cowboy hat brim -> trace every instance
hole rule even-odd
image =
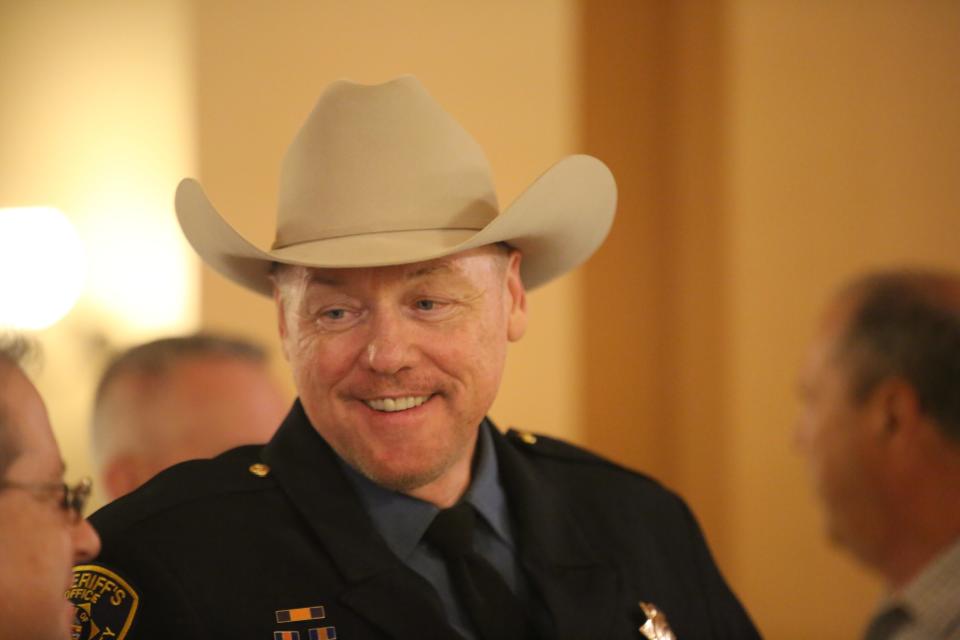
[[[431,229],[357,234],[300,243],[265,252],[246,240],[215,209],[196,180],[185,178],[177,188],[175,206],[179,223],[188,241],[204,261],[221,274],[243,286],[265,295],[272,295],[273,285],[269,276],[271,264],[278,263],[320,268],[354,268],[406,264],[430,260],[485,245],[504,242],[522,251],[521,276],[526,287],[532,289],[580,265],[602,244],[612,225],[617,195],[615,181],[609,169],[598,159],[585,155],[574,155],[561,160],[543,174],[508,207],[482,229]]]

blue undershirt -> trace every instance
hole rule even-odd
[[[394,554],[408,566],[426,579],[436,590],[450,624],[465,637],[474,640],[476,634],[467,614],[456,598],[443,558],[421,539],[439,510],[436,506],[416,498],[381,487],[341,461],[343,468],[357,490],[376,528]],[[461,501],[468,501],[480,515],[474,535],[474,549],[498,570],[508,585],[524,602],[528,601],[529,588],[518,564],[514,535],[505,494],[500,481],[495,449],[488,427],[480,425],[472,482]]]

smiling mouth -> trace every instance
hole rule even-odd
[[[412,396],[393,398],[381,398],[362,401],[371,409],[382,412],[395,412],[408,410],[420,406],[432,397],[431,396]]]

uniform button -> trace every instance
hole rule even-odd
[[[270,473],[270,468],[268,465],[260,463],[255,463],[248,468],[249,472],[258,477],[265,477]]]
[[[533,445],[537,442],[537,438],[534,434],[527,432],[521,432],[520,437],[523,442],[529,445]]]

